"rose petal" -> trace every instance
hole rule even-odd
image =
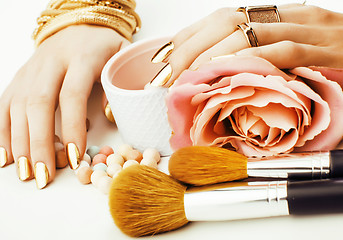
[[[330,150],[336,147],[341,140],[343,135],[343,124],[341,124],[343,117],[343,98],[342,89],[338,83],[327,79],[319,72],[314,71],[308,68],[300,67],[292,70],[291,72],[305,78],[304,80],[306,84],[316,91],[327,104],[327,108],[329,109],[330,113],[330,123],[328,127],[320,134],[315,136],[312,141],[307,141],[305,146],[301,148],[297,149],[297,151],[311,151]],[[324,116],[318,116],[321,122],[318,124],[325,124],[323,120]],[[323,112],[321,112],[317,115],[321,115],[328,109],[322,109]]]

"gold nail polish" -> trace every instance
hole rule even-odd
[[[80,156],[79,151],[77,147],[74,143],[69,143],[66,145],[66,149],[67,157],[70,167],[74,170],[77,169],[80,163]]]
[[[157,87],[161,87],[167,85],[167,84],[171,77],[172,73],[172,69],[169,63],[166,65],[165,65],[153,79],[150,83],[150,85]]]
[[[162,62],[169,57],[169,56],[173,51],[174,47],[175,47],[173,42],[169,42],[160,48],[154,55],[151,60],[152,63],[158,63]]]
[[[6,164],[8,160],[8,158],[7,153],[5,149],[6,148],[0,147],[0,167],[4,167]]]
[[[40,189],[44,188],[47,184],[49,179],[49,173],[47,168],[45,164],[41,162],[37,162],[35,165],[34,169],[34,173],[36,182],[37,188]]]
[[[18,169],[19,179],[22,181],[24,181],[28,179],[31,175],[31,167],[29,161],[26,157],[23,156],[18,158]]]
[[[115,121],[114,117],[112,113],[111,108],[109,104],[110,103],[108,103],[105,108],[104,112],[106,117],[110,122],[114,123]]]

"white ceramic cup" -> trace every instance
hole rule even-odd
[[[168,89],[164,88],[151,87],[144,89],[144,86],[151,81],[158,72],[165,64],[161,63],[155,64],[150,62],[150,59],[159,48],[169,41],[170,37],[163,37],[159,38],[149,39],[138,41],[125,48],[111,58],[104,67],[101,77],[101,82],[108,100],[119,131],[125,143],[131,144],[135,148],[141,151],[147,148],[156,148],[162,156],[169,156],[172,152],[169,142],[172,131],[168,122],[167,109],[165,103],[165,99]]]

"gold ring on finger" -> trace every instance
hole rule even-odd
[[[250,47],[257,47],[259,46],[256,35],[254,31],[251,26],[246,23],[243,23],[236,26],[243,32],[243,33],[247,40]]]

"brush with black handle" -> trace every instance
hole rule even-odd
[[[127,235],[136,237],[155,234],[172,230],[179,228],[191,221],[217,221],[290,215],[296,215],[328,213],[343,213],[343,179],[329,179],[292,182],[283,181],[263,182],[234,182],[190,189],[186,191],[186,187],[173,178],[155,169],[141,165],[133,165],[120,172],[114,180],[109,193],[109,203],[112,216],[118,227]]]
[[[293,153],[260,159],[249,159],[245,156],[236,152],[224,148],[200,146],[192,146],[179,149],[172,154],[169,160],[169,173],[175,178],[187,184],[199,186],[224,182],[242,179],[249,177],[277,178],[292,179],[315,179],[343,177],[343,150],[335,150],[324,152]]]

